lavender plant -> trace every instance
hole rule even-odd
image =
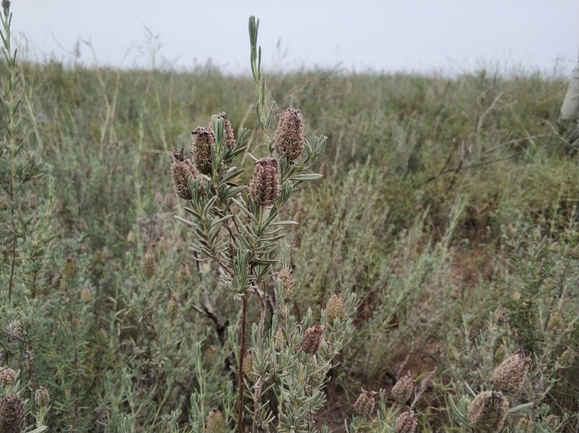
[[[222,290],[231,302],[240,304],[240,317],[233,319],[220,317],[207,296],[198,311],[214,319],[220,340],[235,360],[237,382],[236,421],[237,431],[243,431],[246,424],[251,426],[251,431],[312,432],[316,430],[314,417],[325,401],[324,387],[327,373],[334,364],[334,359],[353,334],[353,324],[346,314],[354,308],[355,296],[350,296],[345,300],[335,295],[321,316],[321,322],[315,323],[311,309],[300,321],[292,314],[292,302],[295,286],[289,265],[289,258],[280,256],[280,241],[284,238],[283,227],[297,223],[289,220],[280,220],[280,210],[298,187],[322,176],[311,171],[324,147],[326,136],[314,136],[311,144],[305,137],[304,121],[299,110],[289,108],[281,113],[275,133],[270,135],[276,104],[267,100],[267,87],[261,69],[261,49],[257,45],[259,22],[252,16],[249,22],[251,50],[251,66],[258,97],[256,108],[268,155],[259,158],[247,153],[254,162],[250,181],[245,183],[242,176],[244,170],[234,165],[236,157],[248,151],[248,130],[242,128],[236,136],[225,112],[214,116],[209,125],[195,128],[190,159],[183,150],[175,151],[171,171],[174,188],[179,197],[189,201],[188,218],[177,216],[178,220],[189,226],[195,239],[191,247],[196,263],[213,262],[217,290]],[[227,387],[219,408],[213,410],[204,400],[203,381],[192,397],[192,424],[211,432],[225,431],[232,419],[233,384]],[[239,337],[234,337],[225,323],[238,321]]]

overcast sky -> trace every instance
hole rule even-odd
[[[478,69],[483,66],[497,67],[502,71],[521,68],[529,72],[538,69],[546,73],[569,73],[579,59],[579,1],[575,0],[353,0],[349,1],[331,0],[251,0],[12,0],[13,29],[27,56],[39,59],[50,57],[72,63],[78,53],[84,65],[104,64],[114,66],[151,66],[152,52],[156,51],[156,66],[171,65],[177,68],[191,68],[196,64],[205,64],[209,58],[226,73],[249,73],[248,16],[253,15],[260,19],[259,43],[262,47],[264,68],[271,70],[284,71],[298,68],[337,67],[347,71],[407,71],[455,73]]]

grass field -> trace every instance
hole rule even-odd
[[[256,87],[253,77],[228,77],[208,65],[189,72],[93,69],[56,63],[0,63],[2,132],[1,177],[0,350],[2,366],[17,371],[16,391],[24,401],[28,425],[34,425],[39,406],[34,391],[44,385],[50,393],[50,410],[37,424],[55,432],[167,432],[236,431],[241,296],[223,288],[218,264],[194,260],[195,232],[173,216],[187,217],[187,202],[175,197],[170,172],[174,148],[191,151],[191,132],[217,113],[226,112],[235,132],[248,127],[247,150],[237,156],[236,165],[244,169],[235,182],[246,186],[254,164],[249,153],[259,158],[270,155],[264,137],[273,136],[279,113],[290,106],[301,110],[309,142],[315,134],[327,136],[326,148],[310,171],[325,175],[320,181],[299,184],[280,211],[280,220],[296,220],[299,225],[284,226],[279,257],[259,287],[275,301],[276,273],[285,266],[293,270],[295,297],[284,312],[302,335],[308,323],[324,322],[344,345],[319,379],[320,407],[309,413],[301,431],[378,432],[396,431],[395,418],[410,406],[417,415],[418,431],[465,431],[466,406],[480,391],[493,389],[493,369],[521,348],[532,360],[521,389],[506,396],[512,408],[503,431],[567,431],[578,431],[579,359],[572,354],[579,349],[579,239],[577,149],[569,126],[558,123],[559,111],[568,83],[565,78],[529,73],[506,77],[487,69],[455,77],[390,74],[353,74],[322,70],[268,76],[266,101],[275,100],[274,120],[265,134],[256,118]],[[247,372],[244,423],[249,431],[287,431],[251,418],[258,399],[275,418],[291,398],[275,391],[282,381],[271,380],[258,398],[253,394],[255,377],[268,377],[254,361],[254,371]],[[333,328],[322,311],[334,293],[344,298],[352,334]],[[415,392],[399,407],[390,394],[395,381],[409,373],[416,382]],[[265,310],[265,333],[276,336],[274,309],[261,310],[254,294],[247,312],[250,326]],[[354,407],[362,389],[377,392],[375,410],[365,418]],[[214,406],[223,414],[226,431],[207,421]],[[554,428],[550,413],[561,417]],[[255,344],[249,328],[246,344]]]

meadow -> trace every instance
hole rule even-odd
[[[568,79],[525,71],[506,75],[486,69],[453,77],[411,74],[359,73],[319,69],[264,76],[229,76],[208,64],[191,71],[93,68],[53,61],[37,63],[14,60],[7,42],[0,72],[1,108],[0,191],[0,352],[4,371],[13,370],[17,376],[3,382],[5,395],[19,394],[30,430],[62,432],[314,432],[470,431],[467,408],[476,395],[497,385],[496,367],[519,352],[529,360],[521,387],[503,394],[511,410],[500,430],[481,427],[474,431],[577,431],[579,399],[579,264],[577,144],[573,126],[557,121]],[[315,151],[302,174],[293,175],[291,158],[279,158],[283,178],[294,185],[275,205],[256,204],[248,186],[256,158],[269,157],[278,119],[288,106],[302,111],[306,138]],[[191,131],[225,111],[238,141],[208,176],[187,186],[194,192],[206,181],[221,204],[178,198],[171,172],[175,149],[191,153]],[[241,250],[246,234],[265,244],[249,277],[236,269],[243,256],[232,256],[230,265],[209,259],[227,256],[227,244],[217,253],[199,239],[207,233],[217,238],[234,237],[228,248]],[[312,351],[302,343],[313,323],[325,324],[324,341]],[[393,386],[409,373],[416,386],[399,402]],[[265,239],[252,228],[232,235],[228,220],[264,228]],[[400,414],[411,408],[417,427],[395,426]],[[223,121],[212,119],[218,145],[223,145]],[[277,218],[275,231],[262,224],[273,209]],[[234,155],[239,170],[231,180],[225,175]],[[280,271],[291,270],[292,292],[288,292]],[[329,302],[334,294],[342,299],[336,317]],[[49,391],[49,404],[37,398],[40,386]],[[7,422],[6,404],[0,402],[0,425]],[[238,414],[240,384],[245,407]],[[256,281],[242,288],[241,275]]]

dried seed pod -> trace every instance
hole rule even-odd
[[[322,340],[323,334],[325,327],[322,325],[314,325],[306,330],[302,341],[297,349],[309,354],[317,354],[319,350]]]
[[[476,432],[485,433],[497,433],[501,431],[508,412],[509,405],[507,399],[500,392],[488,391],[481,391],[469,405],[467,411],[467,419],[469,424]]]
[[[293,301],[295,293],[294,292],[294,281],[293,276],[290,270],[286,268],[280,270],[278,274],[278,278],[282,283],[282,290],[284,294],[287,301]]]
[[[305,140],[304,127],[304,122],[300,110],[289,108],[284,111],[280,117],[274,138],[273,148],[278,154],[292,161],[299,157],[303,149]]]
[[[192,159],[200,173],[207,175],[210,175],[212,171],[212,164],[211,149],[215,142],[215,135],[213,130],[209,127],[197,127],[192,133],[193,138],[192,143]]]
[[[331,324],[336,320],[340,320],[346,317],[345,305],[343,298],[336,294],[334,294],[328,301],[325,310],[327,322]]]
[[[226,433],[226,428],[223,416],[221,412],[218,408],[213,408],[209,413],[206,422],[206,433]]]
[[[0,401],[0,432],[5,433],[21,433],[26,425],[24,405],[19,395],[15,394],[6,394]]]
[[[146,279],[150,279],[154,276],[156,268],[156,260],[154,254],[150,252],[148,252],[144,255],[143,259],[142,268],[143,275],[144,275]]]
[[[504,360],[494,371],[491,380],[492,382],[500,391],[508,393],[516,393],[522,385],[528,372],[531,362],[530,356],[525,355],[523,351],[521,351]]]
[[[251,198],[256,202],[262,206],[268,206],[272,205],[277,201],[281,194],[280,177],[280,171],[278,161],[273,158],[263,158],[255,163],[252,178],[249,184],[249,193]]]
[[[361,388],[361,393],[354,405],[355,412],[360,416],[368,418],[372,413],[374,409],[375,403],[375,397],[378,393],[374,391],[367,391]]]
[[[396,420],[396,433],[414,433],[416,429],[418,422],[416,414],[411,410],[399,414]]]
[[[176,195],[185,200],[191,200],[192,196],[189,187],[189,183],[193,180],[197,179],[201,183],[202,179],[196,166],[193,161],[184,155],[184,151],[182,148],[180,151],[174,150],[173,154],[174,156],[174,160],[171,166],[171,176]]]
[[[406,403],[410,397],[414,389],[415,383],[409,374],[405,376],[401,377],[393,387],[391,392],[392,396],[397,403],[402,404]]]
[[[224,112],[221,113],[216,116],[221,119],[223,119],[224,123],[225,141],[226,146],[231,150],[235,147],[235,137],[232,125],[228,118],[227,114]]]
[[[50,398],[48,390],[43,386],[41,386],[35,391],[35,395],[34,397],[36,405],[37,408],[41,408],[49,406]]]

